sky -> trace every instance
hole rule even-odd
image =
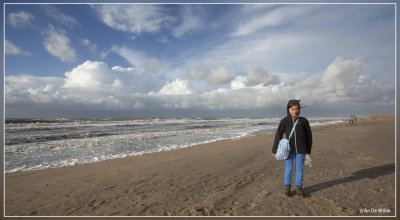
[[[5,65],[4,84],[6,117],[271,117],[286,115],[286,105],[289,99],[300,99],[305,107],[300,114],[311,117],[333,117],[350,115],[395,114],[395,4],[6,4],[4,12],[4,39]]]

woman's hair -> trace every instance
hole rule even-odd
[[[301,109],[300,100],[289,100],[288,104],[287,105],[287,112],[289,116],[289,109],[296,105],[299,106],[299,114]]]
[[[289,100],[288,104],[287,105],[287,109],[289,109],[294,106],[297,105],[300,107],[300,101],[302,100]]]

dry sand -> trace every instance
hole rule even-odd
[[[373,115],[371,116],[370,116],[366,118],[359,118],[359,120],[395,120],[395,115]]]
[[[223,216],[227,215],[240,216],[348,216],[395,215],[395,120],[366,120],[350,125],[346,123],[313,127],[314,144],[312,153],[313,167],[304,167],[304,191],[307,198],[287,197],[282,195],[283,187],[284,162],[277,161],[271,156],[271,151],[274,135],[263,135],[235,140],[225,141],[179,150],[62,168],[6,174],[5,179],[5,216],[143,216],[160,216],[171,215],[176,216],[209,215]]]

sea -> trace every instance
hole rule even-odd
[[[64,118],[54,119],[5,119],[5,173],[10,173],[59,167],[98,162],[111,159],[135,156],[184,148],[225,140],[237,139],[249,136],[274,133],[277,128],[281,118],[142,118],[138,119],[130,118],[126,119],[116,118],[82,118],[78,119]],[[311,126],[333,124],[343,122],[344,118],[308,118]]]

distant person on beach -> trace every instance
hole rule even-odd
[[[293,166],[293,162],[295,159],[295,173],[296,195],[304,198],[304,194],[302,190],[303,182],[303,170],[304,164],[305,154],[311,154],[312,140],[312,132],[309,123],[307,119],[299,116],[301,107],[300,100],[290,100],[287,105],[287,117],[283,118],[280,123],[276,132],[274,144],[272,150],[272,155],[275,156],[279,143],[282,138],[285,132],[287,138],[288,137],[297,118],[299,117],[299,120],[295,128],[294,132],[290,141],[291,151],[286,161],[286,165],[284,179],[284,193],[286,196],[290,196],[291,184],[291,177]]]
[[[350,117],[349,124],[351,123],[352,125],[357,119],[355,115],[351,115]]]

